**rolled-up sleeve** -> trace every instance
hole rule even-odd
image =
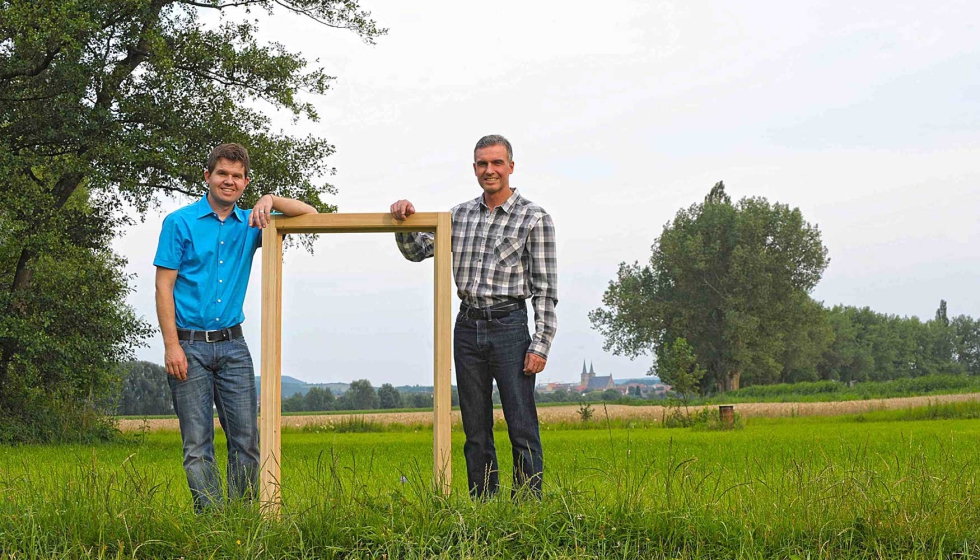
[[[558,301],[557,276],[557,260],[556,239],[553,221],[548,214],[544,214],[531,229],[528,236],[527,246],[530,257],[530,281],[532,304],[535,315],[535,331],[528,351],[547,359],[557,328],[557,317],[555,309]]]
[[[397,232],[395,236],[398,249],[406,259],[415,262],[419,262],[434,255],[434,234],[426,232],[417,232],[409,233]]]

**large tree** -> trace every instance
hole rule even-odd
[[[148,331],[125,304],[127,289],[121,262],[108,248],[114,232],[126,219],[120,212],[126,202],[140,214],[158,203],[162,194],[202,195],[205,188],[201,178],[205,157],[220,142],[241,142],[251,150],[253,180],[242,201],[245,207],[268,191],[305,200],[324,212],[335,209],[319,198],[334,189],[322,179],[332,171],[326,162],[333,149],[326,139],[274,130],[269,115],[277,110],[298,119],[317,120],[317,112],[306,95],[326,92],[332,78],[277,42],[261,43],[255,12],[300,14],[329,27],[349,30],[369,43],[384,33],[355,0],[0,0],[0,200],[0,350],[0,419],[23,405],[23,392],[47,378],[51,382],[96,370],[127,357],[133,343],[145,338]],[[99,381],[60,384],[58,391],[79,394]],[[75,350],[77,345],[103,349],[104,357]],[[44,356],[45,347],[64,358]]]
[[[375,390],[369,380],[365,379],[352,381],[345,395],[350,399],[352,409],[357,410],[369,410],[378,408],[379,404],[379,399],[377,391]]]
[[[379,388],[377,392],[379,403],[379,407],[382,409],[393,409],[400,408],[403,406],[401,393],[390,384],[386,383]]]
[[[713,187],[703,202],[679,211],[653,245],[649,265],[623,263],[603,298],[604,307],[589,313],[593,324],[606,338],[606,349],[634,357],[651,351],[660,359],[675,339],[684,337],[707,372],[702,381],[702,389],[714,387],[721,391],[736,390],[740,384],[769,383],[781,380],[787,375],[786,357],[795,351],[818,357],[831,338],[829,327],[812,322],[823,318],[809,295],[829,262],[817,227],[806,222],[799,210],[761,198],[744,198],[733,204],[721,182]]]

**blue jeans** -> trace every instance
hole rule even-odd
[[[498,466],[494,443],[492,397],[493,381],[496,380],[513,453],[513,495],[526,487],[535,495],[540,495],[543,475],[543,455],[534,396],[535,377],[523,374],[524,359],[531,340],[528,330],[528,317],[525,309],[520,309],[498,319],[470,319],[462,312],[457,316],[454,335],[454,353],[461,414],[465,436],[464,452],[467,468],[469,491],[472,496],[482,498],[494,495],[498,489]]]
[[[219,420],[227,438],[228,458],[227,478],[229,499],[253,499],[258,480],[259,446],[257,423],[257,407],[253,363],[244,337],[220,342],[180,341],[188,362],[187,378],[183,382],[168,376],[174,408],[178,416],[183,446],[183,463],[194,504],[194,510],[199,512],[222,503],[223,494],[219,471],[215,463],[213,409],[217,409]]]

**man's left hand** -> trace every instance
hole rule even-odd
[[[271,222],[271,213],[273,209],[274,196],[270,194],[266,194],[259,199],[253,207],[249,220],[249,226],[254,227],[264,228]]]
[[[545,367],[546,363],[546,359],[536,354],[530,352],[526,354],[524,365],[524,371],[525,375],[533,375],[541,372]]]

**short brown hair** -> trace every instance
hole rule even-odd
[[[212,173],[219,159],[225,159],[231,161],[239,161],[243,163],[245,170],[245,176],[249,178],[250,168],[250,161],[248,153],[245,147],[237,143],[225,143],[217,146],[212,150],[208,158],[207,165],[207,172]]]
[[[501,135],[494,134],[482,137],[477,143],[474,149],[474,157],[476,151],[493,146],[498,145],[504,146],[507,152],[508,158],[509,161],[513,161],[513,150],[509,141]]]

